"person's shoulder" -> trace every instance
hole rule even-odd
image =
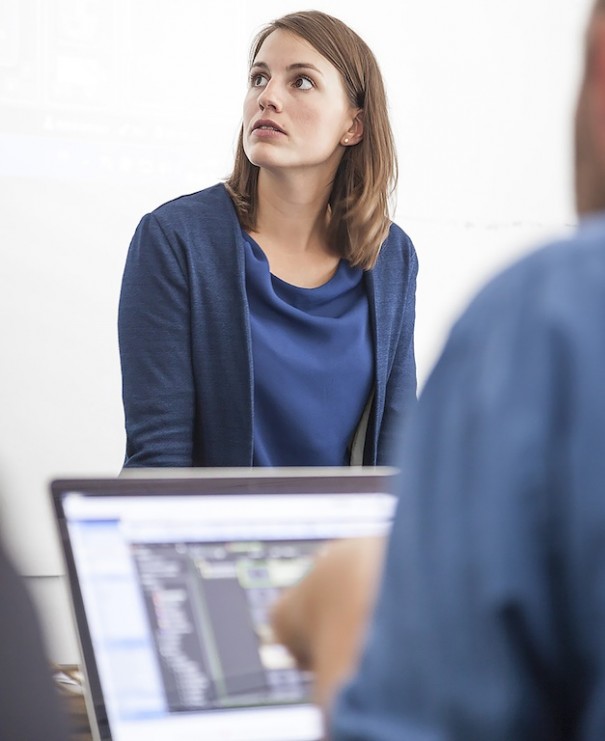
[[[538,315],[542,317],[560,318],[566,314],[576,314],[589,301],[605,302],[605,215],[589,219],[571,233],[541,245],[499,272],[478,291],[461,318],[466,324],[492,322],[496,316],[521,316]]]
[[[140,221],[136,232],[143,234],[156,234],[160,240],[174,240],[183,244],[190,244],[200,241],[217,243],[224,240],[226,235],[231,234],[235,240],[240,231],[238,218],[232,201],[223,183],[219,183],[202,190],[177,197],[163,203],[144,215]]]
[[[553,240],[535,249],[513,263],[488,283],[483,293],[488,294],[496,294],[530,283],[538,291],[552,285],[574,284],[596,262],[605,266],[605,216],[592,218],[581,224],[569,234]]]
[[[234,210],[232,202],[223,183],[218,183],[211,186],[195,192],[179,196],[163,203],[151,211],[151,215],[161,220],[176,220],[186,218],[192,215],[196,216],[205,215],[230,217],[234,215]]]
[[[388,234],[381,246],[375,268],[378,271],[382,270],[391,271],[398,265],[402,264],[411,267],[416,271],[418,262],[416,251],[412,241],[408,234],[395,222],[391,222]]]
[[[388,234],[382,248],[403,250],[404,252],[411,253],[415,251],[413,243],[410,237],[404,229],[395,222],[391,222]]]
[[[140,248],[151,249],[150,245],[163,250],[167,245],[179,251],[189,251],[199,256],[203,253],[198,247],[203,244],[207,247],[213,246],[218,249],[225,244],[225,240],[230,238],[234,244],[240,239],[241,231],[235,208],[222,182],[196,192],[180,196],[165,202],[145,214],[139,221],[132,242]]]

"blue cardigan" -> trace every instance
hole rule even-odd
[[[222,183],[170,201],[143,217],[132,240],[127,257],[120,299],[118,324],[127,440],[125,466],[251,466],[253,461],[253,375],[249,315],[245,284],[244,241],[234,205]],[[415,290],[418,265],[414,247],[405,233],[393,223],[375,267],[364,274],[371,315],[375,356],[375,388],[362,459],[366,466],[392,463],[391,453],[402,418],[416,401],[416,375],[414,351]]]

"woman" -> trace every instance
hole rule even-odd
[[[124,275],[118,316],[127,442],[125,466],[238,466],[387,464],[399,421],[416,401],[416,379],[413,341],[417,261],[413,245],[405,233],[388,219],[388,200],[396,182],[396,160],[382,78],[374,56],[365,43],[341,21],[318,11],[292,13],[265,26],[252,45],[249,83],[233,172],[226,182],[164,204],[142,219],[131,242]]]

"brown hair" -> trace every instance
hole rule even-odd
[[[338,251],[351,265],[369,269],[374,265],[390,226],[389,201],[397,183],[397,162],[392,130],[389,122],[387,100],[381,73],[374,55],[365,42],[342,21],[319,11],[304,11],[286,15],[266,25],[254,39],[250,53],[251,66],[263,43],[270,34],[279,29],[292,32],[304,39],[332,63],[341,74],[351,106],[363,109],[364,133],[360,143],[346,148],[335,177],[329,201],[330,213],[329,238]],[[239,135],[233,172],[225,183],[237,209],[240,221],[245,229],[254,229],[256,224],[258,167],[250,163],[243,150],[243,128]]]

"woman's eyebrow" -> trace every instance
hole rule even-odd
[[[312,70],[321,75],[323,75],[320,69],[311,63],[298,62],[290,64],[286,67],[286,71],[301,70]],[[267,63],[260,61],[252,63],[251,70],[257,69],[261,69],[267,71],[269,70],[269,66]]]

